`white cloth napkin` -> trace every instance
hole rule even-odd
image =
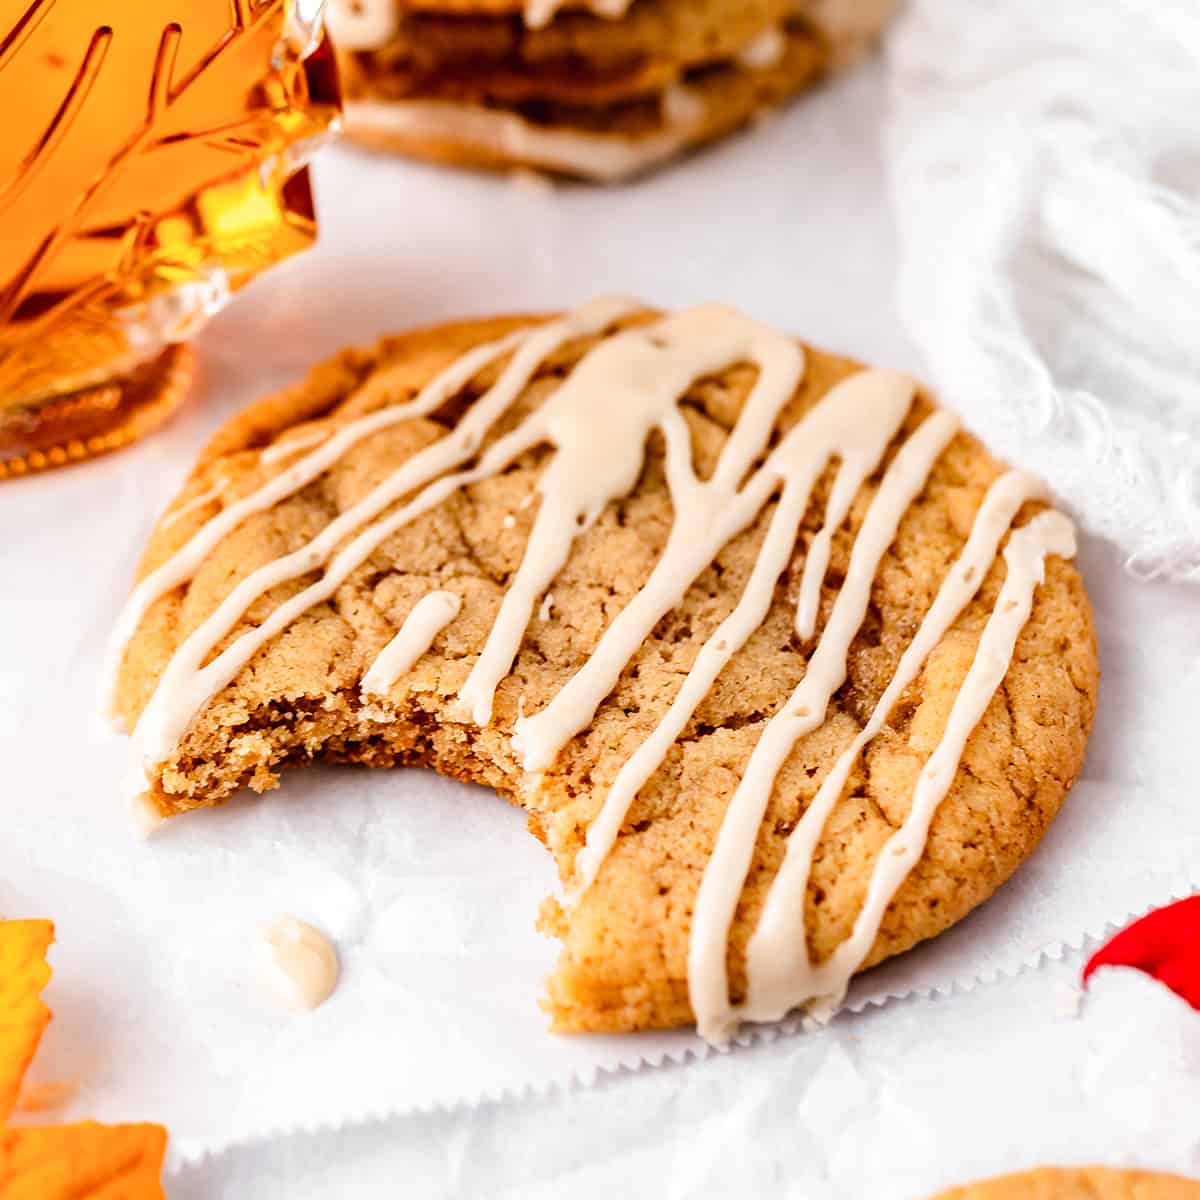
[[[1192,0],[913,0],[888,42],[892,105],[885,141],[900,248],[899,294],[903,316],[930,364],[933,382],[1002,453],[1051,479],[1087,529],[1114,540],[1138,575],[1200,579],[1200,30],[1200,7]]]

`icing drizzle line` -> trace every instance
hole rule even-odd
[[[412,399],[353,420],[259,488],[213,517],[135,589],[116,627],[109,655],[110,686],[130,637],[153,602],[188,579],[220,540],[253,514],[290,496],[329,468],[353,445],[396,422],[433,413],[490,365],[508,357],[495,383],[472,404],[455,429],[409,458],[306,545],[251,572],[175,651],[133,733],[133,793],[139,793],[178,744],[196,715],[274,635],[333,592],[389,535],[463,488],[498,473],[536,445],[553,450],[536,486],[542,499],[524,552],[483,648],[458,696],[456,718],[487,725],[497,686],[508,675],[536,609],[568,559],[574,541],[613,501],[632,492],[642,472],[649,435],[659,432],[674,518],[665,548],[643,586],[608,626],[591,656],[538,714],[517,719],[512,742],[527,771],[545,770],[572,737],[588,727],[638,648],[728,542],[751,525],[771,499],[779,497],[749,579],[733,610],[705,643],[669,709],[615,778],[576,858],[567,901],[577,902],[602,867],[642,786],[652,777],[730,659],[764,621],[818,479],[829,464],[838,463],[823,522],[805,558],[794,620],[805,641],[813,636],[832,537],[904,424],[916,390],[908,377],[889,371],[862,371],[836,386],[772,447],[771,434],[804,375],[804,353],[797,343],[726,307],[702,306],[601,338],[539,407],[481,451],[485,441],[550,355],[571,338],[601,334],[639,307],[629,300],[604,300],[466,352]],[[724,817],[694,905],[688,967],[690,998],[703,1037],[725,1041],[741,1019],[772,1020],[803,1003],[837,1004],[874,943],[888,905],[923,851],[931,817],[952,784],[966,740],[1004,677],[1048,554],[1073,554],[1073,531],[1066,517],[1047,511],[1013,533],[1004,549],[1007,576],[939,743],[919,777],[908,818],[884,847],[851,936],[821,965],[809,963],[803,907],[814,851],[858,756],[885,724],[894,704],[979,588],[1022,503],[1045,495],[1033,477],[1012,471],[992,484],[962,550],[867,724],[831,770],[793,832],[747,952],[748,996],[738,1009],[730,1004],[725,960],[729,933],[777,775],[798,741],[824,722],[829,701],[846,676],[848,650],[865,616],[878,565],[958,424],[939,410],[907,437],[888,465],[855,539],[845,580],[799,685],[765,727]],[[696,381],[742,362],[758,368],[753,387],[708,479],[698,476],[681,401]],[[361,681],[363,695],[386,694],[460,610],[459,597],[438,591],[423,597]],[[215,654],[255,600],[280,583],[318,570],[321,576]]]
[[[420,657],[428,651],[437,635],[457,616],[461,608],[461,598],[454,593],[440,590],[428,593],[417,602],[397,633],[379,654],[361,680],[360,689],[361,695],[386,695],[398,679],[409,672]]]
[[[124,649],[151,605],[160,597],[189,580],[216,546],[255,513],[263,511],[295,494],[329,469],[355,445],[375,433],[403,421],[432,414],[466,387],[482,370],[510,352],[514,356],[502,376],[472,410],[470,417],[453,437],[435,443],[426,455],[419,455],[338,519],[338,528],[324,542],[332,546],[347,531],[373,518],[415,485],[471,458],[492,420],[509,407],[544,360],[570,338],[598,333],[639,306],[631,300],[601,299],[586,305],[560,320],[515,333],[470,350],[439,375],[410,402],[384,407],[345,426],[315,450],[292,464],[254,492],[228,507],[198,530],[187,543],[136,585],[121,613],[109,643],[104,668],[105,706],[113,712],[117,674]],[[283,560],[256,574],[260,580],[269,574],[280,576],[257,592],[319,566],[322,548],[312,543],[305,550],[307,565],[292,563],[278,571]],[[374,381],[375,387],[386,391],[387,375]],[[204,626],[192,636],[201,642]]]
[[[749,947],[750,997],[741,1017],[759,1021],[777,1019],[799,1003],[819,998],[827,1011],[841,1003],[850,979],[869,955],[889,903],[923,854],[933,814],[952,786],[966,743],[1007,673],[1018,636],[1031,614],[1034,589],[1044,581],[1045,559],[1050,554],[1071,558],[1075,552],[1074,527],[1061,513],[1047,510],[1013,533],[1003,553],[1007,574],[941,738],[919,775],[908,817],[884,844],[850,937],[819,967],[809,963],[803,924],[803,900],[819,830],[841,791],[845,776],[864,743],[878,731],[903,687],[888,689],[868,726],[835,767],[822,804],[813,803],[807,837],[788,845],[785,862],[768,895],[767,905]],[[979,587],[971,584],[970,545],[958,564],[968,563],[960,581],[953,570],[938,597],[947,612],[931,613],[918,635],[920,646],[912,658],[910,679],[953,619],[941,622],[951,608],[956,616]],[[1000,525],[995,509],[1009,505],[1008,521],[1024,500],[1040,495],[1040,486],[1027,491],[1027,477],[1009,475],[1000,480],[991,494],[997,500],[978,539],[994,552]],[[715,1037],[730,1029],[727,1001],[708,1028]],[[981,581],[987,564],[981,564],[976,576]]]

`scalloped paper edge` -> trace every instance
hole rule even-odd
[[[727,1049],[714,1048],[689,1031],[675,1031],[680,1046],[642,1053],[633,1049],[614,1065],[572,1069],[557,1077],[496,1088],[485,1088],[471,1095],[448,1101],[433,1099],[427,1103],[363,1108],[338,1119],[319,1118],[312,1121],[258,1128],[238,1138],[214,1145],[190,1145],[191,1139],[172,1139],[165,1168],[168,1176],[199,1167],[229,1152],[249,1149],[275,1139],[299,1135],[319,1135],[412,1116],[469,1112],[484,1106],[540,1100],[593,1087],[603,1081],[669,1066],[678,1066],[773,1043],[819,1027],[811,1018],[793,1015],[778,1023],[744,1029]],[[945,982],[907,989],[884,988],[861,996],[868,976],[851,987],[851,998],[838,1013],[858,1014],[901,1001],[941,1001],[1028,974],[1099,945],[1120,929],[1154,909],[1200,892],[1200,877],[1191,877],[1183,888],[1177,885],[1166,895],[1140,909],[1130,909],[1066,939],[1053,941],[1034,951],[1019,952],[973,975],[957,975]],[[639,1034],[625,1035],[635,1044]],[[886,971],[886,963],[875,970]]]

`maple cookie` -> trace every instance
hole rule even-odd
[[[598,180],[614,180],[639,173],[738,127],[855,57],[875,39],[896,0],[598,0],[575,4],[552,0],[332,0],[327,20],[342,66],[348,136],[369,145],[448,162],[487,167],[521,166]]]
[[[1200,1180],[1191,1180],[1178,1176],[1135,1170],[1095,1167],[1080,1168],[1042,1168],[953,1188],[939,1194],[934,1200],[1196,1200],[1200,1195]]]
[[[419,765],[490,786],[521,807],[559,865],[565,896],[544,906],[541,926],[564,942],[546,1002],[557,1029],[626,1031],[691,1023],[719,1042],[742,1020],[772,1020],[800,1005],[831,1010],[855,973],[947,928],[993,892],[1035,847],[1081,768],[1099,675],[1089,604],[1072,558],[1074,531],[1032,476],[1003,468],[904,374],[862,369],[715,304],[664,316],[627,300],[599,300],[561,317],[472,320],[402,335],[338,356],[298,387],[252,406],[217,435],[153,535],[109,654],[114,711],[133,733],[131,797],[164,816],[276,786],[281,768],[313,761]]]

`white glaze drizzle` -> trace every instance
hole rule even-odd
[[[103,680],[106,710],[114,711],[117,673],[130,638],[153,602],[187,581],[222,540],[252,516],[295,494],[329,469],[354,446],[375,433],[409,419],[432,414],[465,387],[481,371],[504,356],[519,350],[503,376],[486,396],[498,407],[507,408],[545,356],[573,337],[597,332],[638,307],[633,301],[602,298],[561,320],[521,331],[471,349],[445,369],[410,402],[384,407],[344,426],[319,447],[207,522],[178,550],[134,587],[119,616],[107,646]],[[434,445],[453,450],[453,462],[464,461],[477,447],[483,431],[467,429]],[[353,510],[357,522],[372,506],[376,513],[392,501],[377,488]],[[386,394],[391,376],[386,370],[367,387]]]
[[[542,500],[520,567],[509,585],[484,649],[459,693],[459,711],[481,725],[489,722],[496,685],[508,674],[537,601],[564,566],[574,540],[615,499],[630,492],[641,472],[647,438],[656,428],[665,438],[667,482],[675,512],[672,535],[648,582],[612,623],[586,665],[539,715],[518,721],[513,741],[528,771],[548,767],[560,748],[588,724],[629,660],[660,618],[681,601],[687,589],[722,545],[752,522],[774,483],[761,473],[739,498],[740,484],[754,461],[764,450],[781,409],[797,387],[804,367],[800,346],[729,309],[714,305],[695,308],[603,341],[587,354],[560,388],[531,419],[557,451],[537,484]],[[692,463],[690,432],[677,402],[695,380],[744,360],[760,367],[759,375],[710,481],[699,480]]]
[[[166,514],[159,523],[159,529],[165,529],[171,527],[188,514],[211,503],[218,501],[224,491],[224,485],[218,484],[181,503]]]
[[[574,542],[612,501],[631,492],[643,469],[647,438],[656,430],[665,438],[665,471],[675,516],[666,546],[645,584],[610,624],[590,658],[539,714],[517,720],[513,742],[530,772],[547,768],[567,741],[587,727],[644,639],[730,539],[748,527],[774,495],[780,495],[752,573],[734,610],[705,644],[665,717],[618,774],[575,862],[572,900],[594,880],[640,788],[658,768],[722,669],[764,619],[818,477],[831,461],[839,461],[823,522],[806,556],[797,599],[796,628],[807,641],[813,634],[833,536],[901,425],[913,398],[913,382],[892,372],[863,372],[838,385],[768,452],[769,438],[804,372],[799,345],[727,308],[701,307],[605,338],[590,350],[542,405],[465,467],[547,357],[572,336],[600,333],[636,305],[603,300],[561,319],[469,351],[408,404],[396,405],[350,423],[314,452],[206,524],[131,597],[131,632],[153,599],[190,577],[207,552],[246,517],[292,494],[377,428],[436,410],[494,360],[512,355],[495,384],[475,402],[453,432],[414,455],[306,546],[250,574],[176,651],[135,729],[136,793],[170,753],[196,714],[268,641],[311,606],[328,598],[386,537],[459,490],[503,470],[529,449],[547,443],[553,451],[536,488],[542,500],[524,553],[484,647],[458,697],[460,713],[486,724],[497,685],[509,673],[538,601],[562,568]],[[725,967],[727,937],[777,774],[798,740],[823,723],[829,700],[845,678],[847,653],[864,617],[874,577],[902,519],[958,425],[938,411],[904,442],[884,474],[854,542],[847,574],[801,682],[761,735],[723,821],[695,903],[689,958],[689,987],[701,1034],[723,1041],[741,1019],[772,1019],[817,996],[836,1004],[873,943],[888,903],[921,853],[931,817],[951,784],[966,740],[1003,677],[1049,553],[1073,553],[1071,526],[1060,514],[1045,514],[1012,535],[1004,553],[1009,573],[940,743],[920,777],[909,817],[884,850],[852,937],[818,968],[807,963],[803,902],[814,849],[859,753],[884,724],[892,706],[978,588],[1022,502],[1043,496],[1037,481],[1014,471],[989,490],[968,540],[869,722],[831,771],[793,834],[748,952],[749,995],[742,1009],[730,1007]],[[743,361],[758,366],[757,378],[709,479],[698,478],[680,400],[696,380]],[[361,682],[364,695],[384,691],[415,662],[459,609],[456,595],[435,592],[420,602]],[[202,665],[259,595],[324,565],[322,576]]]
[[[361,695],[385,695],[400,677],[410,671],[417,661],[429,650],[438,634],[456,617],[461,608],[461,598],[453,592],[441,590],[428,593],[416,603],[399,630],[378,655],[360,683]]]
[[[834,455],[842,459],[829,505],[826,528],[840,526],[857,491],[878,463],[908,411],[915,390],[912,380],[893,371],[862,372],[837,385],[785,436],[764,467],[784,488],[751,574],[737,606],[706,641],[665,716],[618,773],[600,811],[588,827],[585,847],[577,854],[569,900],[576,901],[589,886],[614,845],[633,799],[662,763],[724,667],[766,618],[778,579],[793,555],[797,534],[818,476]],[[810,550],[805,562],[803,581],[813,574],[819,587],[826,563],[817,564]]]
[[[957,431],[957,421],[947,412],[935,412],[899,449],[873,499],[853,547],[844,582],[804,676],[761,735],[727,809],[695,901],[689,957],[689,994],[702,1036],[714,1041],[729,1036],[723,1017],[727,1011],[726,944],[738,900],[752,860],[756,839],[777,775],[798,740],[824,724],[829,699],[846,678],[848,649],[864,618],[879,563],[896,534],[901,517],[924,486],[934,462]]]
[[[484,346],[454,363],[412,402],[382,408],[344,427],[317,450],[291,466],[205,524],[184,545],[136,585],[120,613],[107,646],[103,671],[104,703],[110,714],[114,712],[117,675],[127,643],[151,605],[165,594],[189,580],[216,546],[255,513],[265,510],[296,493],[330,468],[353,446],[370,435],[406,419],[429,414],[468,383],[479,370],[519,345],[524,332]]]
[[[1017,640],[1030,616],[1034,591],[1045,579],[1045,559],[1051,554],[1070,559],[1076,551],[1073,525],[1063,514],[1047,510],[1013,533],[1004,551],[1007,575],[977,648],[972,664],[957,696],[942,737],[919,776],[908,817],[884,845],[863,906],[850,938],[839,947],[832,959],[820,968],[826,976],[815,986],[839,1003],[850,976],[859,968],[869,952],[890,901],[922,855],[933,816],[952,785],[967,742],[1008,672]],[[775,1011],[788,1002],[786,995],[765,993],[759,998],[764,1012]],[[796,983],[791,984],[791,1008],[798,1004]]]
[[[929,819],[953,782],[966,737],[977,723],[1008,668],[1016,636],[1028,618],[1034,586],[1042,581],[1047,552],[1070,557],[1075,551],[1070,525],[1060,513],[1044,513],[1013,533],[1003,553],[1009,572],[940,742],[921,773],[908,819],[881,851],[867,898],[850,937],[818,968],[809,962],[804,923],[805,899],[814,856],[820,836],[862,751],[884,726],[894,706],[954,622],[979,591],[1001,541],[1024,503],[1047,498],[1042,482],[1023,472],[1009,472],[992,485],[977,515],[968,541],[946,578],[867,723],[832,768],[788,841],[784,862],[772,884],[747,952],[749,994],[740,1018],[760,1021],[778,1018],[800,1003],[820,996],[828,1007],[839,1004],[851,977],[873,945],[888,902],[915,863],[912,853],[918,841],[923,849]],[[728,1026],[732,1010],[706,1016],[713,1027]],[[919,839],[909,836],[919,827]]]
[[[262,934],[265,951],[266,985],[286,1006],[296,1011],[309,1011],[318,1007],[328,999],[336,988],[340,974],[340,967],[336,950],[328,938],[311,924],[286,915],[274,921]]]
[[[269,445],[262,450],[259,457],[262,464],[269,465],[289,457],[303,450],[324,442],[329,436],[328,429],[314,428],[301,433],[295,434]]]
[[[576,337],[600,332],[637,306],[626,301],[598,300],[559,320],[542,325],[516,339],[511,361],[493,386],[471,408],[453,432],[416,453],[306,545],[258,569],[239,582],[217,608],[174,652],[132,734],[135,768],[129,787],[139,791],[178,743],[201,708],[236,675],[254,653],[308,609],[330,598],[337,589],[389,536],[464,487],[502,471],[545,438],[545,414],[551,413],[554,397],[518,427],[489,446],[472,469],[453,471],[477,454],[487,432],[521,394],[540,365],[564,343]],[[217,644],[230,633],[252,603],[274,587],[318,569],[329,562],[321,578],[277,607],[259,626],[244,633],[206,665],[202,666]],[[416,488],[416,495],[385,518],[366,524]],[[327,454],[335,438],[300,463]],[[478,363],[459,386],[464,386],[486,364]]]

